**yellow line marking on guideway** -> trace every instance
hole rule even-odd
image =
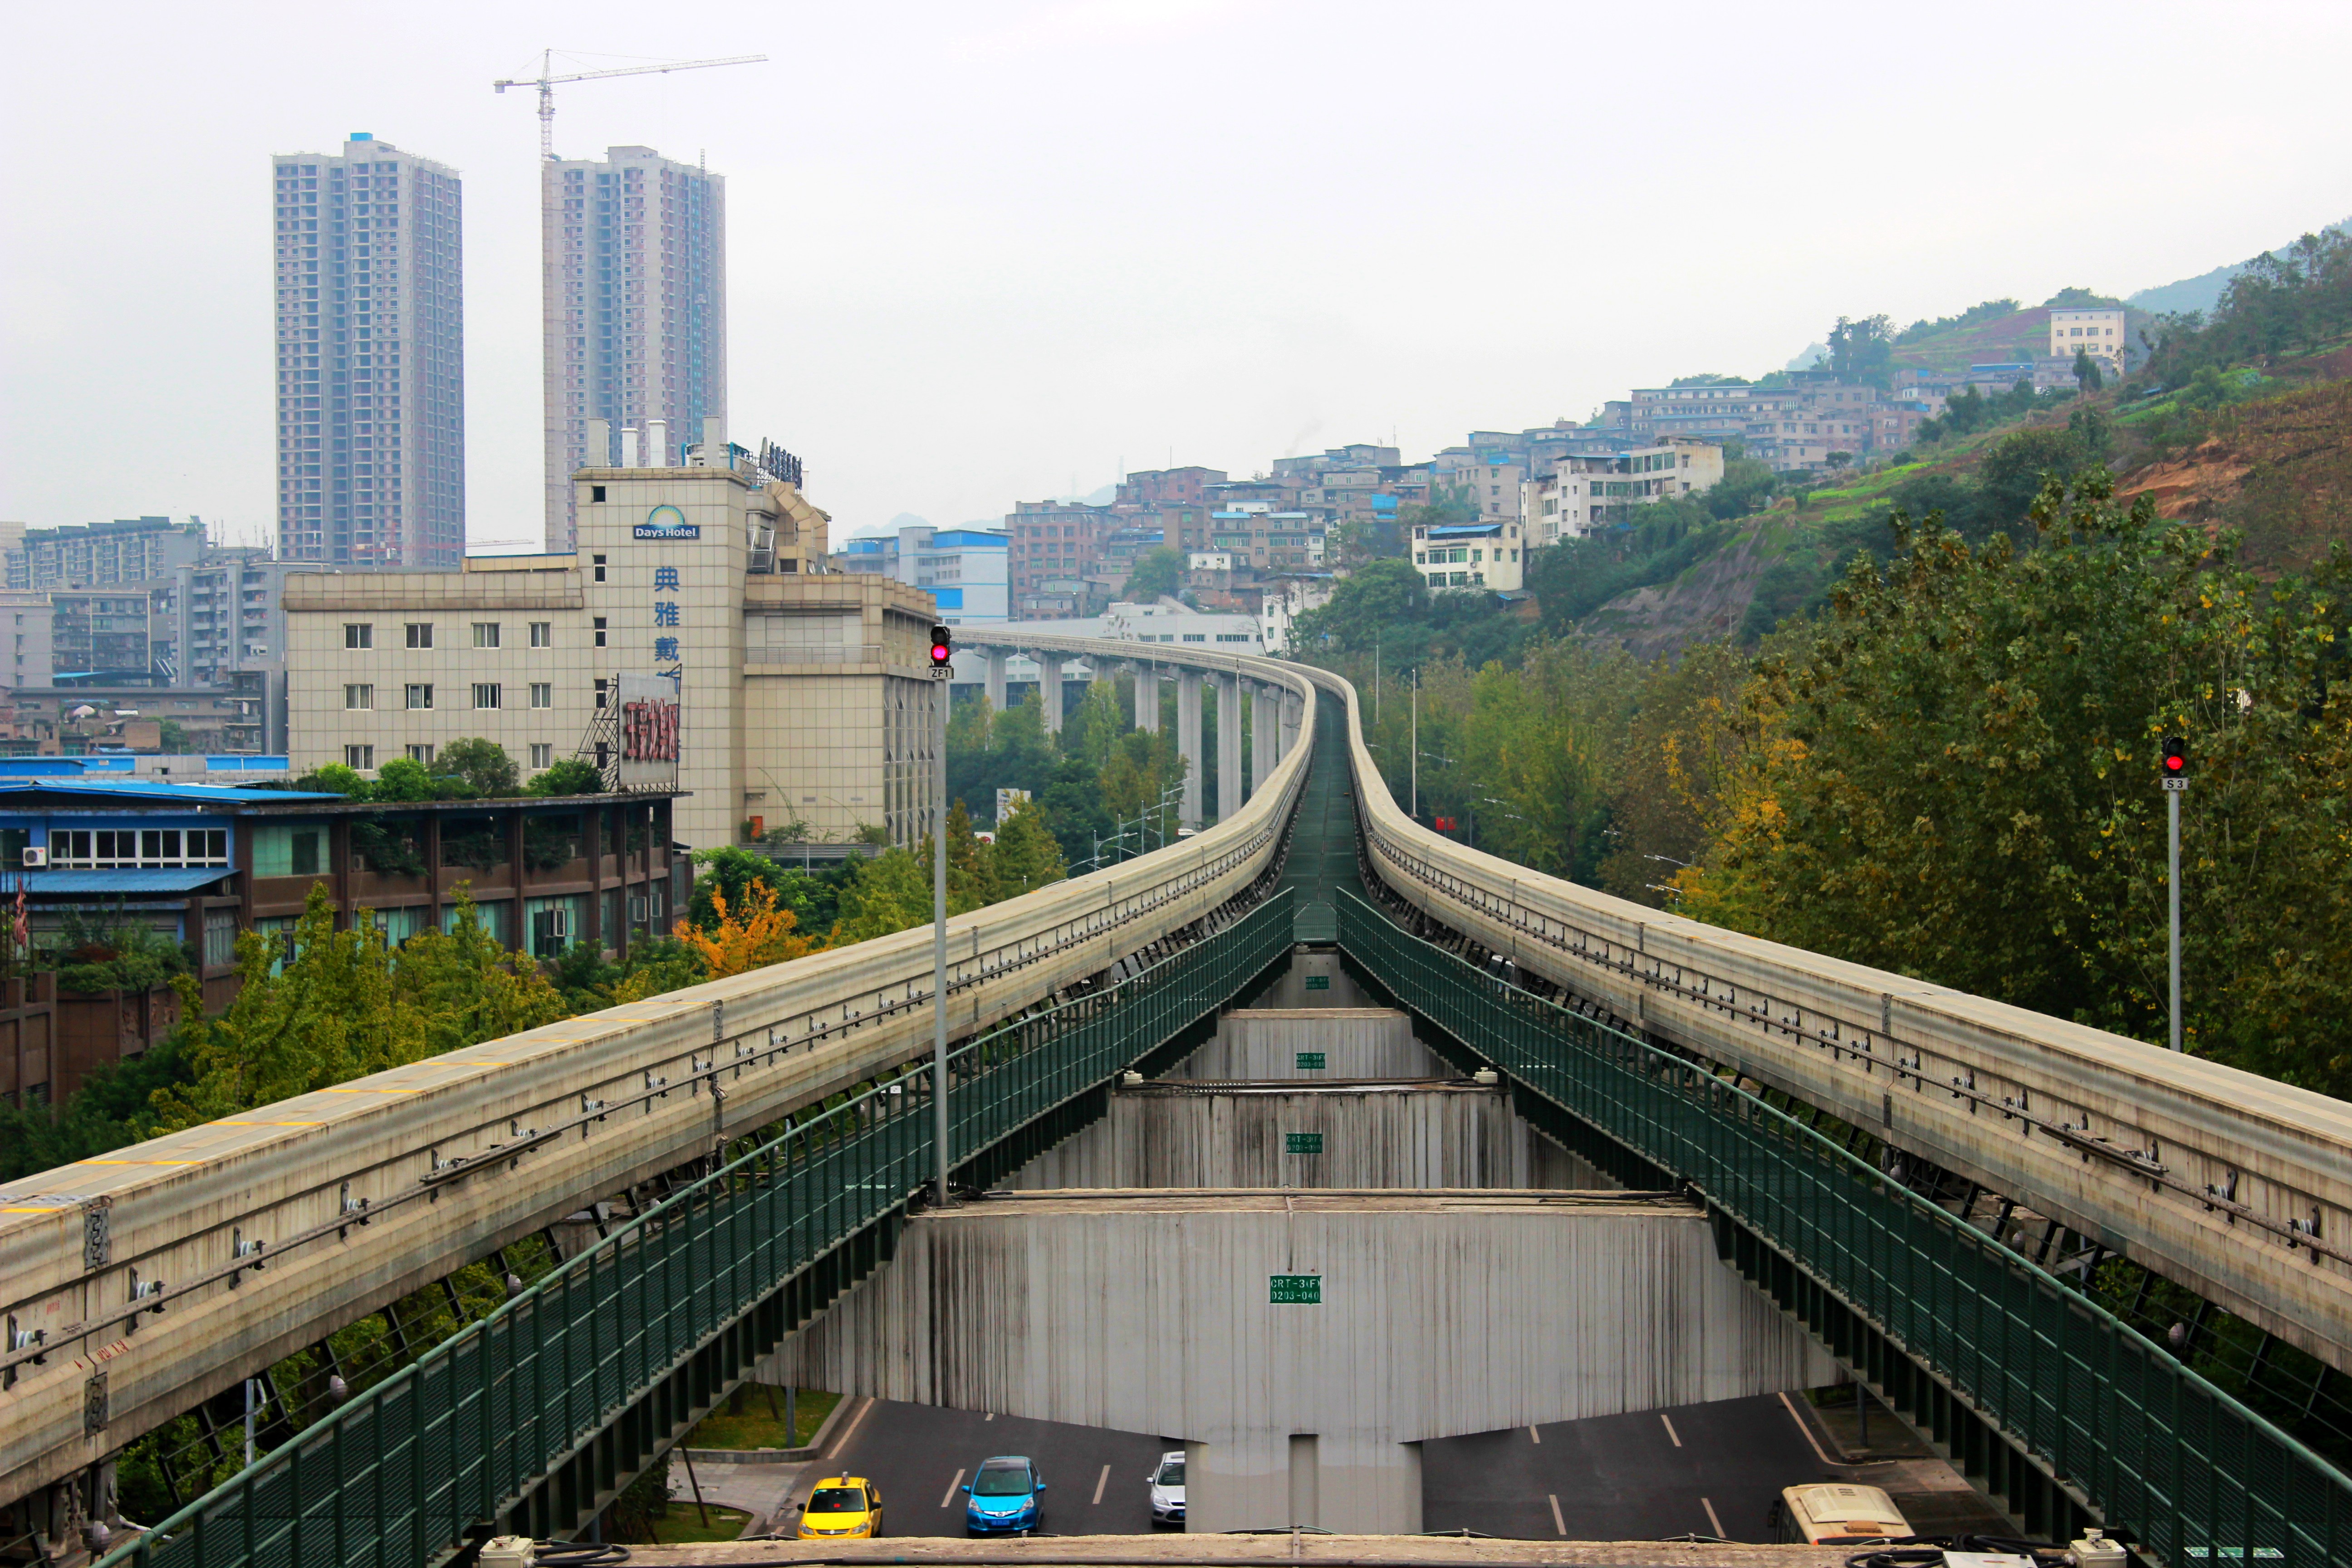
[[[1542,1440],[1538,1429],[1531,1423],[1528,1427],[1532,1442],[1539,1446]]]
[[[1675,1446],[1678,1448],[1684,1446],[1669,1417],[1662,1411],[1661,1417],[1666,1432]]]
[[[1565,1537],[1566,1531],[1562,1514],[1556,1494],[1548,1494],[1548,1500],[1549,1503],[1557,1534]]]
[[[1099,1506],[1104,1494],[1111,1467],[1107,1464],[1102,1467],[1092,1501],[1092,1506]]]
[[[1712,1526],[1714,1533],[1719,1538],[1728,1539],[1709,1499],[1703,1497],[1701,1500]]]

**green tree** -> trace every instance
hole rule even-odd
[[[840,916],[831,933],[828,945],[836,947],[888,934],[931,921],[933,903],[929,841],[921,846],[922,858],[905,847],[892,847],[875,858],[859,863],[856,876],[843,888],[839,900]]]
[[[1841,316],[1828,335],[1831,369],[1839,381],[1891,386],[1894,333],[1892,321],[1883,313],[1855,320]]]
[[[164,718],[159,724],[159,748],[165,754],[186,754],[191,752],[193,743],[185,729],[175,719]]]
[[[2072,370],[2079,388],[2085,395],[2102,390],[2104,378],[2097,363],[2088,354],[2086,349],[2079,349]]]
[[[369,787],[367,798],[382,802],[401,803],[428,801],[436,798],[436,787],[431,774],[424,763],[411,757],[403,756],[387,760],[379,770],[376,781]]]
[[[1391,558],[1373,561],[1339,583],[1328,603],[1298,617],[1293,627],[1293,647],[1305,649],[1328,642],[1344,652],[1369,650],[1387,627],[1416,618],[1425,606],[1429,595],[1422,575],[1410,561]]]
[[[518,791],[520,773],[516,764],[501,745],[486,738],[459,739],[440,746],[427,771],[437,778],[460,780],[475,797],[513,796]]]
[[[299,790],[338,794],[356,799],[366,799],[371,786],[356,771],[341,763],[329,763],[296,779],[294,787]]]
[[[603,773],[593,762],[583,758],[572,757],[558,760],[551,767],[537,773],[530,780],[524,793],[537,796],[555,796],[604,793]]]
[[[1182,552],[1167,544],[1145,552],[1137,557],[1121,592],[1121,597],[1133,602],[1154,603],[1162,597],[1173,596],[1179,592],[1186,567],[1186,556]]]
[[[1977,550],[1938,527],[1897,521],[1898,551],[1886,570],[1858,561],[1808,639],[1759,666],[1737,721],[1742,748],[1705,806],[1711,844],[1702,867],[1680,875],[1685,914],[2152,1040],[2165,1030],[2165,810],[2155,783],[2158,737],[2188,733],[2200,773],[2188,815],[2183,885],[2188,1037],[2197,1051],[2339,1096],[2352,1086],[2352,845],[2341,829],[2342,779],[2352,772],[2352,698],[2339,671],[2352,563],[2340,550],[2307,580],[2260,581],[2200,530],[2166,525],[2145,496],[2126,511],[2096,469],[2072,489],[2047,483],[2032,512],[2040,545],[2021,553],[2001,536]]]
[[[184,1017],[174,1032],[189,1079],[154,1091],[155,1130],[174,1131],[564,1017],[562,999],[527,957],[505,952],[484,930],[470,900],[462,894],[454,930],[421,932],[394,952],[373,920],[338,932],[325,885],[315,883],[291,936],[291,952],[248,931],[237,942],[240,990],[219,1018],[205,1018],[201,990],[192,976],[179,978]]]
[[[998,898],[1013,898],[1064,879],[1067,873],[1061,847],[1045,824],[1044,809],[1033,803],[1017,804],[1009,818],[999,826],[991,856]]]

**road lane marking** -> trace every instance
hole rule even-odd
[[[1675,1447],[1678,1448],[1684,1446],[1669,1417],[1662,1411],[1661,1419],[1666,1431]]]
[[[939,1506],[942,1509],[949,1508],[961,1484],[962,1476],[965,1472],[964,1468],[959,1468],[950,1484]]]
[[[1106,1464],[1101,1470],[1092,1501],[1094,1505],[1098,1506],[1102,1500],[1111,1467]]]
[[[1718,1538],[1728,1540],[1710,1500],[1703,1497],[1701,1500],[1712,1526],[1714,1532]]]
[[[1531,1423],[1528,1427],[1532,1442],[1537,1445],[1540,1445],[1541,1439],[1539,1430]]]
[[[994,1415],[993,1412],[985,1413],[984,1421],[989,1422],[992,1422]]]
[[[879,1401],[869,1398],[865,1405],[851,1420],[847,1427],[830,1447],[835,1452],[845,1453],[849,1443],[863,1422]],[[845,1473],[845,1469],[835,1473]]]
[[[1797,1410],[1788,1393],[1782,1391],[1779,1396],[1792,1421],[1799,1426],[1820,1462],[1826,1466],[1832,1463],[1822,1448],[1810,1424],[1803,1419]]]
[[[1562,1514],[1556,1494],[1547,1494],[1555,1525],[1556,1532],[1564,1538],[1566,1531]]]

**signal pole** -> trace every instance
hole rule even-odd
[[[934,1028],[933,1091],[935,1106],[936,1201],[944,1208],[948,1203],[951,1163],[948,1036],[946,931],[947,908],[947,765],[948,723],[952,669],[952,634],[944,624],[931,627],[930,674],[934,683],[936,715],[935,735],[934,884]]]
[[[2168,907],[2169,1047],[2178,1053],[2183,1049],[2181,991],[2180,879],[2180,818],[2182,796],[2187,790],[2185,738],[2167,737],[2162,744],[2162,784],[2168,805]]]

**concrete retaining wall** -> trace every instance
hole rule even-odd
[[[1390,1009],[1353,1007],[1257,1009],[1228,1013],[1220,1022],[1217,1035],[1171,1070],[1169,1078],[1215,1080],[1426,1079],[1452,1076],[1453,1068],[1413,1037],[1409,1015]],[[1300,1067],[1301,1055],[1321,1055],[1322,1067]]]
[[[1421,1528],[1417,1440],[1819,1385],[1839,1375],[1827,1355],[1716,1258],[1710,1230],[1697,1207],[1663,1194],[1144,1194],[1003,1197],[915,1218],[896,1258],[772,1357],[762,1376],[858,1394],[1184,1437],[1191,1456],[1188,1528],[1198,1532],[1292,1523],[1293,1437],[1312,1435],[1314,1521],[1328,1530],[1398,1532]],[[1270,1276],[1318,1275],[1320,1305],[1272,1305]]]
[[[1193,1085],[1165,1080],[1113,1092],[1107,1117],[1023,1168],[1006,1184],[1013,1189],[1132,1188],[1467,1189],[1525,1188],[1588,1191],[1614,1186],[1591,1166],[1542,1137],[1511,1110],[1507,1090],[1461,1083],[1316,1085]],[[1290,1134],[1319,1137],[1320,1152],[1290,1152]]]
[[[1289,968],[1272,987],[1249,1004],[1250,1010],[1314,1008],[1353,1009],[1378,1005],[1346,972],[1336,948],[1295,950]]]

